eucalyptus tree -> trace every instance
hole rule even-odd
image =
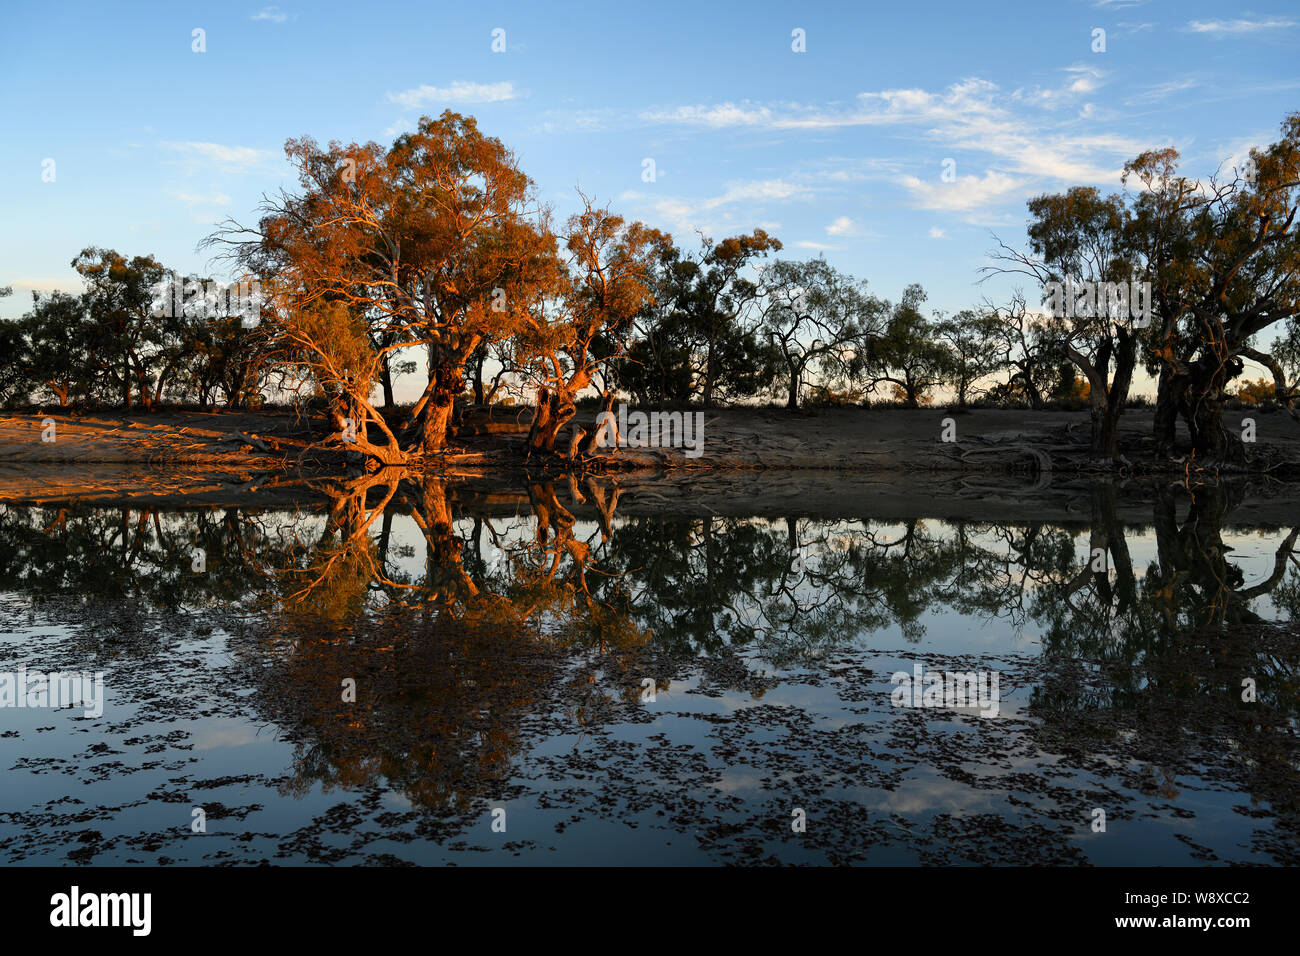
[[[551,288],[558,273],[555,244],[529,178],[519,167],[515,156],[497,139],[482,134],[473,118],[446,111],[437,119],[422,117],[415,130],[399,137],[387,151],[376,143],[320,146],[308,137],[286,142],[286,156],[298,173],[298,188],[264,200],[261,220],[254,228],[228,222],[205,241],[272,285],[275,306],[270,321],[292,327],[301,315],[320,315],[319,309],[338,302],[361,322],[378,367],[373,379],[346,384],[347,406],[369,405],[369,394],[393,352],[417,347],[427,353],[427,382],[403,428],[386,425],[398,438],[390,460],[443,449],[455,399],[462,391],[466,364],[481,344],[509,338],[522,327],[536,298]]]
[[[777,260],[760,272],[760,338],[765,336],[780,353],[788,382],[787,408],[797,409],[800,391],[810,370],[829,380],[846,378],[853,359],[870,336],[879,335],[884,329],[885,305],[866,292],[866,285],[834,269],[821,257],[801,262]]]
[[[1090,450],[1095,460],[1108,463],[1118,457],[1118,429],[1138,359],[1139,330],[1136,323],[1111,314],[1111,310],[1097,302],[1096,290],[1107,284],[1128,286],[1138,268],[1126,234],[1127,214],[1124,199],[1117,195],[1104,196],[1094,187],[1072,187],[1064,193],[1037,196],[1029,201],[1028,251],[1017,250],[1002,242],[993,254],[996,263],[981,270],[986,277],[998,273],[1027,275],[1042,285],[1044,301],[1052,300],[1052,318],[1056,319],[1057,345],[1088,381],[1091,424]],[[1072,289],[1076,286],[1089,292],[1076,309]],[[1066,289],[1066,302],[1048,292],[1052,289]]]
[[[1278,142],[1251,150],[1246,160],[1227,174],[1196,180],[1178,174],[1179,155],[1173,148],[1146,152],[1125,166],[1125,175],[1142,186],[1133,200],[1129,233],[1153,288],[1158,321],[1150,332],[1149,367],[1160,375],[1155,424],[1156,445],[1166,452],[1173,448],[1175,420],[1181,414],[1190,429],[1194,453],[1201,459],[1232,460],[1244,457],[1242,442],[1223,424],[1222,411],[1230,382],[1242,373],[1246,359],[1261,363],[1272,373],[1280,402],[1289,407],[1294,397],[1286,381],[1283,359],[1256,348],[1257,335],[1300,316],[1300,228],[1295,221],[1300,199],[1300,112],[1285,118]]]

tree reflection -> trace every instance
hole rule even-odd
[[[696,517],[632,508],[617,479],[586,476],[489,489],[392,468],[305,483],[324,507],[303,509],[0,508],[0,587],[43,601],[64,599],[180,613],[235,608],[246,620],[236,643],[257,689],[255,704],[297,743],[290,792],[385,779],[419,805],[467,808],[472,797],[501,793],[529,722],[559,707],[569,727],[585,733],[636,701],[644,674],[666,685],[664,661],[738,653],[738,668],[808,667],[850,645],[889,647],[922,640],[933,615],[956,614],[1040,635],[1044,678],[1030,701],[1046,749],[1113,746],[1122,731],[1169,789],[1192,749],[1175,746],[1192,700],[1208,715],[1209,731],[1241,748],[1270,800],[1295,779],[1294,755],[1268,727],[1285,726],[1297,713],[1297,655],[1261,614],[1262,600],[1288,616],[1300,605],[1299,527],[1270,533],[1278,540],[1267,573],[1251,584],[1224,537],[1243,492],[1231,486],[1152,489],[1149,523],[1122,513],[1114,485],[1091,487],[1086,518],[1050,521],[973,521]],[[1257,709],[1242,710],[1241,687],[1246,676],[1257,683]],[[342,699],[344,680],[356,681],[356,701]],[[195,547],[207,554],[202,573],[191,566]],[[1151,553],[1145,569],[1132,555]]]

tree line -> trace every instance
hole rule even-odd
[[[1199,457],[1221,461],[1242,455],[1241,443],[1222,424],[1223,405],[1248,359],[1269,369],[1275,399],[1293,413],[1300,386],[1300,249],[1295,220],[1300,182],[1300,113],[1286,117],[1277,143],[1252,151],[1244,165],[1199,181],[1180,175],[1174,149],[1145,152],[1126,165],[1121,194],[1079,186],[1030,200],[1026,249],[999,242],[983,275],[1024,276],[1031,290],[949,315],[926,309],[924,288],[910,284],[892,301],[821,259],[780,259],[781,242],[764,231],[686,243],[581,196],[580,210],[560,225],[504,143],[481,132],[473,118],[446,111],[389,146],[292,139],[285,146],[298,183],[263,199],[256,224],[223,223],[201,245],[261,290],[260,322],[225,308],[159,309],[158,290],[172,275],[155,259],[88,247],[71,263],[86,285],[81,293],[36,294],[26,316],[0,325],[0,348],[12,357],[0,370],[0,401],[114,404],[147,410],[169,401],[240,409],[285,394],[317,396],[327,406],[340,441],[348,428],[358,451],[385,464],[401,464],[444,449],[458,397],[489,405],[510,387],[536,397],[528,453],[550,455],[583,396],[626,396],[642,406],[718,405],[784,395],[787,407],[888,398],[916,408],[948,389],[959,407],[972,401],[1040,408],[1055,400],[1088,404],[1094,458],[1116,458],[1118,427],[1139,364],[1158,380],[1153,430],[1159,454],[1172,454],[1175,424],[1185,421]],[[1150,321],[1136,323],[1089,299],[1085,308],[1041,309],[1059,284],[1144,284]],[[422,390],[409,408],[394,402],[394,379],[418,374]],[[1270,330],[1277,338],[1268,352],[1257,341]],[[572,453],[591,451],[595,429]]]

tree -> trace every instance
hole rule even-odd
[[[575,415],[577,397],[590,386],[598,368],[622,358],[634,329],[634,319],[654,294],[650,279],[653,259],[672,238],[637,222],[629,224],[606,208],[597,208],[584,196],[584,210],[568,219],[564,243],[569,257],[568,270],[559,294],[552,303],[541,302],[518,336],[518,365],[538,389],[539,400],[527,447],[532,451],[553,452],[559,430]],[[587,451],[594,445],[595,430],[588,433]],[[612,395],[606,394],[606,411]]]
[[[1155,422],[1156,447],[1167,454],[1173,447],[1175,420],[1180,414],[1189,425],[1194,453],[1201,459],[1235,461],[1244,457],[1244,445],[1222,422],[1222,404],[1231,381],[1243,372],[1245,358],[1260,362],[1273,373],[1280,401],[1289,406],[1290,396],[1281,366],[1268,354],[1253,348],[1253,338],[1273,325],[1300,316],[1300,232],[1295,222],[1300,193],[1300,112],[1283,120],[1281,139],[1267,148],[1251,150],[1248,161],[1228,177],[1213,176],[1203,183],[1178,175],[1179,154],[1171,149],[1145,152],[1125,166],[1125,178],[1135,177],[1143,187],[1133,202],[1129,235],[1153,286],[1158,321],[1150,333],[1150,365],[1160,373]]]
[[[686,314],[678,307],[687,273],[694,268],[694,263],[683,259],[681,249],[674,244],[661,249],[652,269],[651,280],[654,294],[644,304],[636,320],[636,332],[624,358],[612,361],[610,370],[617,385],[631,394],[641,406],[688,402],[693,394],[695,378],[691,345],[687,340]]]
[[[943,384],[952,367],[952,359],[948,350],[936,340],[935,325],[918,308],[927,298],[920,284],[911,284],[905,289],[902,299],[892,307],[887,304],[888,316],[883,333],[868,340],[865,347],[854,359],[854,373],[865,377],[867,390],[871,391],[881,384],[888,383],[895,386],[901,400],[909,407],[919,407],[931,391]]]
[[[213,404],[218,391],[225,406],[234,409],[250,407],[259,400],[268,375],[265,335],[246,324],[242,316],[224,316],[189,323],[183,346],[184,357],[182,366],[183,386],[194,392],[199,404],[206,407]]]
[[[993,362],[998,369],[1013,371],[1004,390],[1012,395],[1020,395],[1031,410],[1041,408],[1054,371],[1062,360],[1069,361],[1065,356],[1060,343],[1064,336],[1056,323],[1049,317],[1029,311],[1023,291],[1015,290],[1007,305],[999,305],[986,298],[982,311],[989,323],[989,346]]]
[[[387,152],[376,144],[320,147],[310,138],[288,141],[285,153],[298,172],[300,190],[263,203],[264,216],[254,230],[230,222],[207,239],[252,271],[277,285],[283,307],[294,313],[338,301],[363,320],[372,352],[380,366],[398,349],[420,347],[427,352],[427,383],[399,440],[404,453],[435,453],[444,447],[455,397],[462,391],[466,363],[482,343],[502,340],[522,328],[536,299],[552,286],[556,273],[554,239],[535,205],[532,181],[519,169],[515,157],[499,140],[481,134],[474,119],[447,110],[437,120],[422,117],[415,131],[399,137]]]
[[[1096,305],[1096,290],[1106,283],[1128,283],[1134,275],[1133,257],[1125,236],[1125,212],[1122,198],[1114,195],[1104,197],[1093,187],[1073,187],[1063,194],[1043,195],[1030,200],[1029,253],[1017,252],[1001,242],[993,257],[1006,265],[984,267],[984,274],[1011,273],[1030,275],[1042,284],[1044,301],[1048,301],[1050,285],[1076,283],[1092,292],[1080,308],[1069,307],[1064,315],[1056,315],[1060,347],[1088,380],[1091,424],[1090,451],[1096,460],[1109,463],[1118,456],[1118,429],[1137,360],[1137,331],[1127,319],[1112,320],[1109,309]]]
[[[696,331],[703,338],[702,399],[705,408],[713,407],[716,397],[752,370],[751,361],[758,348],[752,330],[741,326],[741,316],[758,295],[758,286],[741,274],[745,268],[781,248],[781,243],[761,229],[755,229],[752,234],[730,237],[717,244],[706,238],[695,282],[685,300]]]
[[[6,361],[0,364],[0,406],[8,406],[28,397],[32,386],[30,370],[31,357],[26,352],[27,344],[22,321],[0,320],[0,354],[7,356]],[[12,295],[12,286],[0,287],[0,299]]]
[[[759,286],[744,273],[772,252],[780,251],[781,243],[759,228],[751,234],[730,237],[718,242],[704,236],[700,252],[687,256],[675,248],[663,250],[655,269],[655,305],[644,313],[639,323],[641,335],[625,361],[617,364],[618,379],[628,389],[654,403],[683,403],[698,397],[707,408],[729,399],[753,395],[772,384],[780,358],[774,348],[760,339],[752,309],[759,297]]]
[[[26,357],[28,389],[36,395],[53,394],[64,408],[75,402],[101,398],[121,393],[121,387],[108,380],[109,365],[96,357],[96,347],[101,337],[94,334],[84,295],[75,295],[58,291],[48,294],[33,293],[33,309],[20,320],[23,347],[19,355]]]
[[[184,318],[173,309],[155,310],[156,291],[167,282],[167,269],[151,256],[136,256],[129,259],[113,250],[86,247],[71,264],[86,281],[85,307],[89,320],[90,351],[108,377],[118,383],[123,404],[130,410],[133,390],[146,411],[161,401],[162,393],[180,360]]]
[[[883,326],[884,303],[866,293],[866,282],[860,283],[834,269],[821,257],[804,262],[776,261],[762,270],[758,284],[762,298],[760,336],[765,335],[781,354],[788,382],[787,408],[797,409],[801,387],[810,368],[820,372],[824,378],[832,379],[846,377],[851,361],[869,334],[879,334]]]
[[[1271,364],[1267,366],[1272,374],[1276,399],[1294,418],[1300,418],[1300,412],[1295,407],[1296,400],[1300,397],[1300,320],[1294,318],[1287,323],[1286,331],[1273,342],[1271,349]]]
[[[964,310],[951,317],[939,320],[934,327],[936,340],[947,348],[950,359],[950,384],[954,387],[958,408],[966,408],[970,394],[980,381],[1004,368],[1004,359],[995,346],[1004,332],[995,315],[982,311]]]
[[[396,434],[369,399],[379,376],[380,356],[373,350],[365,322],[340,301],[279,305],[277,320],[267,328],[266,358],[288,374],[279,387],[292,392],[306,385],[329,401],[334,429],[330,437],[368,458],[388,466],[402,463],[407,457]],[[374,425],[384,441],[382,445],[370,441],[369,425]]]

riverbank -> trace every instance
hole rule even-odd
[[[905,489],[904,497],[934,493],[954,497],[1004,496],[1009,488],[1062,487],[1074,477],[1086,477],[1087,412],[982,409],[958,414],[938,409],[835,409],[794,412],[763,408],[733,408],[702,412],[703,440],[695,457],[680,447],[619,449],[592,462],[592,471],[619,474],[621,485],[682,483],[684,497],[722,510],[731,494],[831,505],[847,479],[865,495],[879,496],[878,488]],[[323,426],[284,410],[229,413],[169,411],[129,416],[116,414],[10,413],[0,417],[0,502],[44,502],[131,500],[155,504],[181,501],[208,504],[293,500],[305,478],[342,472],[342,456],[313,446],[325,437]],[[506,481],[564,478],[563,463],[524,462],[522,433],[494,433],[457,438],[423,473],[451,479],[504,477]],[[1246,448],[1260,476],[1289,482],[1300,479],[1300,425],[1284,413],[1231,412],[1224,415],[1228,427],[1240,431],[1243,418],[1254,419],[1256,441]],[[1132,408],[1121,425],[1122,479],[1186,480],[1188,472],[1151,468],[1151,411]]]

